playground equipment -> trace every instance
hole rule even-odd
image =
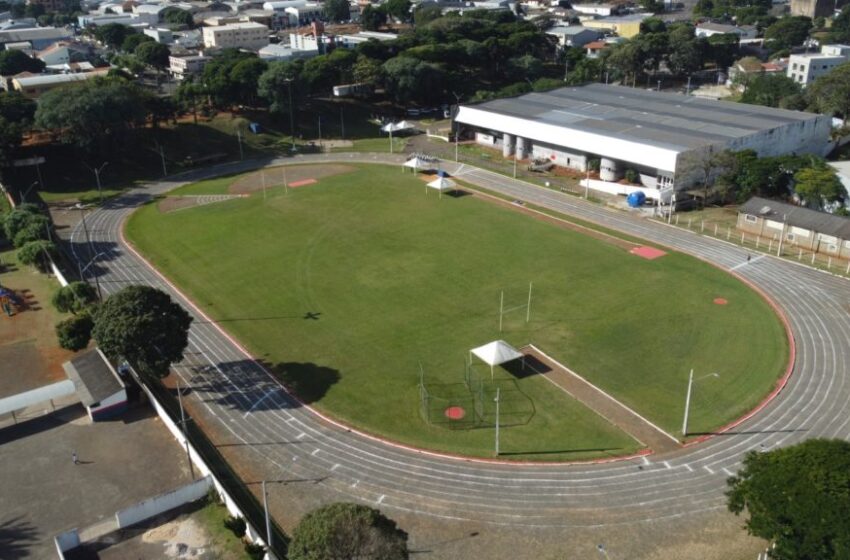
[[[0,307],[7,316],[11,317],[20,305],[21,301],[12,290],[0,286]]]

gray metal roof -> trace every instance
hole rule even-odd
[[[820,233],[837,237],[843,240],[850,240],[850,218],[834,215],[764,198],[753,197],[739,208],[739,212],[753,215],[781,222],[785,221],[788,225]]]
[[[681,94],[602,84],[588,84],[581,86],[560,88],[546,92],[535,92],[512,98],[499,99],[471,105],[477,109],[582,131],[612,136],[664,148],[683,151],[707,145],[723,143],[787,124],[817,119],[821,115],[732,102],[709,100]]]
[[[75,386],[82,403],[86,406],[90,406],[111,396],[123,389],[124,385],[111,365],[99,349],[96,348],[81,354],[70,361],[63,364],[64,370]]]

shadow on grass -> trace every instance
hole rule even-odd
[[[19,516],[18,517],[5,521],[0,522],[0,552],[2,552],[2,558],[9,560],[31,557],[29,549],[30,546],[37,543],[41,540],[38,535],[39,533],[37,529],[33,524]]]
[[[516,379],[521,379],[535,375],[547,373],[551,371],[550,367],[532,355],[526,355],[524,360],[515,360],[502,365],[502,367]]]
[[[191,390],[202,395],[202,400],[216,403],[247,414],[254,412],[293,409],[322,399],[331,386],[339,381],[341,375],[335,369],[311,363],[287,362],[274,365],[263,361],[241,360],[230,362],[222,362],[209,366],[197,366],[191,368],[193,374],[190,378]],[[276,378],[286,386],[287,390],[298,396],[297,400],[281,388],[278,382],[267,375],[266,370],[273,372]],[[184,390],[182,394],[186,396],[188,392]]]

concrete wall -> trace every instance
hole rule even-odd
[[[193,482],[163,494],[156,496],[119,511],[115,515],[116,521],[119,528],[128,527],[191,502],[198,500],[205,496],[212,485],[212,479],[209,475]]]
[[[94,421],[102,420],[120,414],[126,410],[127,402],[126,390],[123,387],[121,390],[101,401],[97,406],[87,407],[90,418]]]
[[[540,142],[532,142],[531,154],[534,159],[547,159],[561,167],[582,171],[586,170],[587,159],[586,155],[573,152],[548,144]]]
[[[64,552],[74,549],[80,545],[80,538],[77,529],[72,529],[54,537],[54,543],[57,550],[57,553],[60,560],[64,560],[65,557]]]

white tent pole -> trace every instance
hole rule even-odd
[[[503,290],[501,291],[500,308],[499,327],[499,331],[502,332],[503,312],[504,291]]]
[[[526,323],[530,322],[531,303],[532,299],[532,282],[530,282],[529,285],[529,290],[527,308],[527,316]]]

